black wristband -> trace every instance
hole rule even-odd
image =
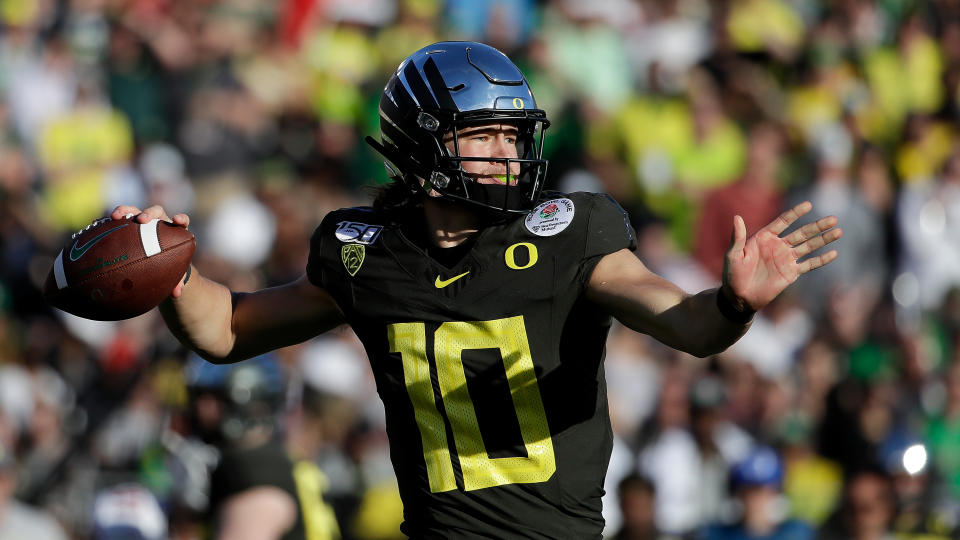
[[[716,299],[717,306],[721,314],[728,320],[733,323],[743,325],[749,323],[757,311],[749,310],[744,311],[737,308],[719,288],[716,293],[717,301]]]
[[[184,286],[189,280],[191,276],[192,270],[192,265],[193,264],[189,265],[184,278],[183,281]]]

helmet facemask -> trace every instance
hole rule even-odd
[[[525,213],[533,207],[543,186],[548,161],[542,159],[543,131],[550,125],[546,119],[506,113],[502,111],[472,111],[468,120],[450,122],[452,126],[447,132],[448,141],[444,141],[442,136],[437,137],[440,155],[436,167],[422,183],[416,182],[428,196],[431,190],[443,198],[482,207],[488,210],[505,213]],[[499,157],[463,155],[460,132],[464,129],[480,125],[495,125],[499,122],[517,127],[515,144],[517,157]],[[493,164],[498,173],[470,173],[464,165],[470,162]],[[495,184],[489,180],[491,176],[497,179]]]

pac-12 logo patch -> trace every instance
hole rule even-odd
[[[337,228],[335,234],[338,240],[347,243],[355,243],[367,245],[371,244],[376,240],[383,228],[381,225],[372,225],[359,222],[343,221],[337,224]]]
[[[356,244],[347,244],[342,246],[341,253],[342,261],[346,270],[351,276],[355,276],[364,262],[365,256],[365,249],[364,245]]]
[[[525,223],[527,230],[536,235],[544,237],[556,235],[565,229],[573,220],[575,212],[573,201],[567,198],[560,198],[541,203],[526,216]]]

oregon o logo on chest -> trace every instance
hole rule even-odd
[[[519,242],[507,247],[505,254],[505,262],[508,267],[515,270],[521,270],[529,268],[536,264],[538,260],[538,250],[534,244],[526,242]],[[525,248],[527,256],[527,263],[521,266],[517,264],[515,254],[518,247],[522,247]]]

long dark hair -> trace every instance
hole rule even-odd
[[[392,178],[389,183],[377,187],[371,188],[374,194],[373,207],[375,211],[387,214],[399,214],[422,205],[423,194],[415,189],[399,175]]]

